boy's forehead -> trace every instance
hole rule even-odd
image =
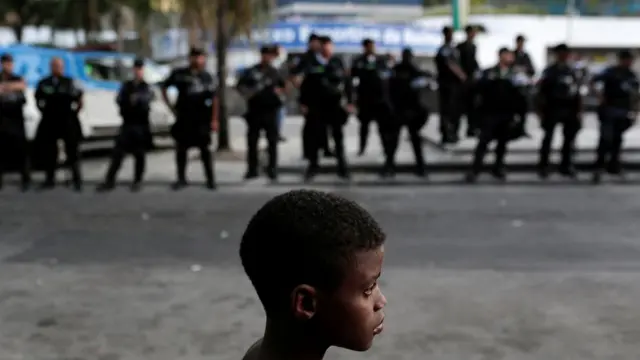
[[[384,248],[385,247],[381,246],[375,249],[368,250],[357,252],[354,259],[355,271],[360,275],[369,277],[373,276],[377,276],[381,270],[384,257]]]

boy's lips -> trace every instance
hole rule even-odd
[[[384,318],[380,321],[379,325],[374,328],[374,335],[378,335],[379,334],[383,331],[384,327]]]

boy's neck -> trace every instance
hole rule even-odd
[[[322,346],[317,343],[318,338],[314,336],[309,336],[305,332],[285,326],[279,326],[267,318],[267,322],[264,336],[261,342],[260,349],[256,360],[322,360],[327,350],[327,346]]]

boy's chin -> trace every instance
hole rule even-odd
[[[356,344],[349,344],[352,346],[340,346],[343,348],[353,351],[359,352],[363,352],[368,350],[372,347],[373,343],[373,336],[372,336],[368,339],[361,339],[364,340]]]

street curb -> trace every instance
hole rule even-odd
[[[445,163],[426,164],[426,171],[434,173],[456,173],[469,171],[470,167],[470,163],[457,163],[449,162]],[[538,169],[535,163],[527,162],[513,162],[505,164],[505,171],[525,173],[534,172]],[[369,163],[367,164],[358,164],[349,166],[349,170],[353,173],[376,174],[380,172],[382,167],[382,163]],[[293,166],[279,166],[278,171],[282,174],[301,174],[306,170],[306,166],[298,165]],[[396,173],[413,173],[415,170],[415,164],[411,163],[396,164]],[[577,171],[588,171],[594,168],[593,162],[578,162],[574,165]],[[337,165],[322,165],[318,172],[321,174],[329,174],[337,172]],[[631,171],[640,171],[640,162],[633,162],[623,164],[624,170]],[[484,167],[489,170],[492,164],[488,163]]]
[[[439,140],[436,140],[429,136],[424,136],[423,139],[424,143],[428,146],[449,154],[456,155],[464,155],[473,154],[474,150],[473,148],[458,149],[454,148],[448,148],[440,143]],[[527,149],[523,148],[512,148],[507,151],[511,154],[538,154],[538,148],[531,148]],[[577,148],[574,153],[595,153],[596,149],[594,148]],[[640,153],[640,147],[625,147],[624,150],[625,153]],[[551,150],[551,153],[560,153],[561,150],[556,148]]]

